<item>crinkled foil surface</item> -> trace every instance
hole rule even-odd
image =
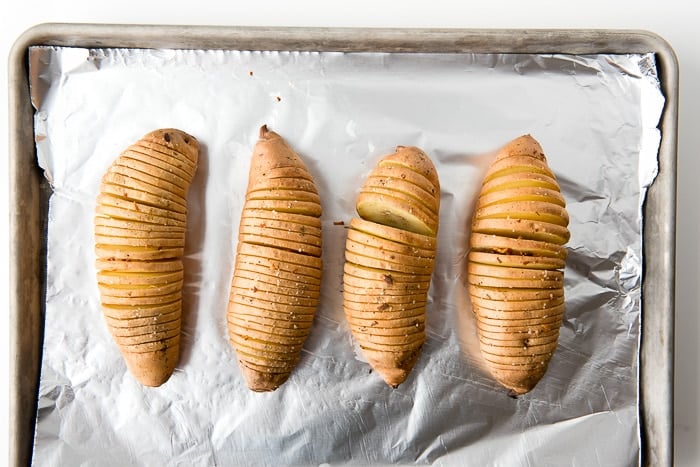
[[[639,366],[642,266],[642,208],[645,192],[657,173],[658,124],[663,105],[653,54],[576,56],[551,55],[339,53],[56,48],[32,48],[30,66],[38,159],[53,187],[49,213],[47,303],[34,457],[35,465],[183,465],[192,466],[428,463],[465,466],[636,465],[640,461]],[[474,321],[465,286],[465,260],[472,208],[484,173],[497,147],[528,132],[541,142],[569,205],[571,238],[565,280],[567,307],[559,345],[546,375],[532,392],[514,400],[486,374],[480,359]],[[152,129],[173,126],[193,134],[203,145],[199,168],[189,193],[182,359],[173,377],[161,388],[143,388],[129,374],[102,318],[95,278],[92,224],[100,177],[122,150]],[[257,394],[246,389],[227,335],[225,314],[251,153],[262,123],[281,134],[302,156],[316,180],[323,203],[324,277],[320,307],[299,365],[286,384],[273,393]],[[399,145],[419,145],[434,159],[443,185],[438,255],[427,307],[427,343],[408,381],[393,390],[356,353],[342,307],[342,269],[345,235],[359,188],[377,160]]]

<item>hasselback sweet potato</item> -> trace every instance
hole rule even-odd
[[[227,316],[229,339],[237,354],[239,366],[249,388],[254,391],[273,391],[285,382],[298,363],[303,346],[309,335],[319,299],[322,270],[322,255],[321,207],[320,198],[313,179],[302,160],[280,135],[263,126],[253,152],[246,197],[238,233],[238,246],[230,292]]]
[[[199,146],[195,138],[177,129],[160,129],[149,133],[122,152],[103,176],[98,196],[94,224],[97,278],[105,321],[133,376],[146,386],[159,386],[169,378],[178,362],[180,351],[180,333],[182,306],[183,267],[182,258],[184,251],[187,222],[187,193],[197,167]]]
[[[387,384],[395,388],[407,378],[415,364],[425,341],[426,304],[436,253],[440,200],[440,187],[437,172],[430,158],[418,148],[399,146],[395,153],[382,158],[367,178],[359,194],[356,207],[360,217],[351,220],[346,241],[343,289],[345,314],[354,339],[372,368],[378,372]]]
[[[545,373],[556,348],[565,307],[564,286],[564,271],[567,252],[565,245],[570,237],[566,204],[555,176],[550,169],[540,144],[528,134],[513,140],[499,150],[486,173],[473,217],[467,270],[469,293],[477,324],[481,353],[492,376],[516,396],[532,390]]]

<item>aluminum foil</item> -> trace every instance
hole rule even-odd
[[[639,368],[644,194],[657,173],[658,125],[663,103],[653,54],[580,56],[552,55],[340,53],[57,48],[41,47],[30,50],[30,71],[38,160],[53,188],[49,211],[46,321],[34,454],[35,465],[282,465],[429,463],[441,465],[634,465],[640,462]],[[571,218],[566,280],[567,308],[559,345],[546,375],[532,392],[514,400],[484,372],[465,284],[465,260],[472,208],[484,173],[497,147],[527,132],[540,141],[561,184]],[[174,376],[160,388],[144,388],[130,376],[101,316],[95,276],[92,220],[100,178],[116,156],[144,134],[158,127],[178,127],[196,136],[203,146],[199,169],[190,190],[184,306],[183,355]],[[286,384],[273,393],[257,394],[246,389],[226,334],[226,307],[251,151],[262,123],[279,133],[300,153],[316,179],[323,203],[324,277],[320,307],[299,365]],[[346,231],[361,184],[378,159],[398,145],[419,145],[435,160],[442,186],[438,256],[427,308],[427,343],[407,382],[391,390],[357,353],[342,311],[342,264]]]

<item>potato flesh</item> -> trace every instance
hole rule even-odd
[[[312,177],[299,157],[281,137],[263,126],[260,131],[260,137],[253,151],[247,191],[238,234],[238,247],[230,290],[227,316],[229,340],[236,352],[239,367],[249,389],[257,392],[274,391],[287,380],[299,361],[302,349],[310,333],[320,296],[322,239],[320,216],[322,212],[319,196]]]
[[[430,236],[436,236],[438,224],[430,221],[436,216],[426,211],[421,207],[399,196],[393,196],[379,193],[367,192],[362,192],[358,200],[357,207],[358,214],[364,219],[408,231]]]
[[[492,376],[513,394],[523,394],[533,389],[545,373],[557,345],[565,307],[563,281],[566,253],[565,245],[569,239],[569,217],[555,176],[549,168],[541,146],[527,134],[512,141],[499,151],[486,174],[473,218],[468,261],[468,289],[476,319],[482,357]]]
[[[113,163],[104,175],[97,200],[95,220],[95,244],[97,279],[105,322],[132,375],[145,386],[159,386],[168,380],[178,362],[182,306],[182,289],[184,277],[182,262],[187,218],[186,194],[196,170],[199,146],[195,138],[177,129],[164,129],[151,132],[125,150]]]
[[[436,253],[440,188],[436,170],[428,157],[417,148],[399,147],[395,153],[383,158],[368,177],[357,201],[357,211],[361,218],[351,220],[346,243],[344,273],[343,304],[347,321],[354,339],[370,366],[393,388],[405,381],[415,365],[425,341],[425,309]]]

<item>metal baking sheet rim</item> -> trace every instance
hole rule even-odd
[[[10,54],[9,72],[10,226],[10,402],[9,465],[31,465],[41,356],[44,313],[46,226],[50,189],[36,161],[33,128],[33,109],[29,99],[28,69],[28,47],[40,45],[87,47],[116,47],[202,49],[429,52],[554,53],[580,54],[607,53],[655,53],[665,106],[660,124],[662,136],[659,152],[659,173],[649,191],[645,202],[643,308],[639,381],[641,401],[640,413],[643,465],[673,465],[673,405],[675,282],[675,227],[678,100],[678,62],[671,45],[653,32],[639,30],[495,29],[375,29],[353,28],[291,28],[47,23],[32,27],[18,38]]]

